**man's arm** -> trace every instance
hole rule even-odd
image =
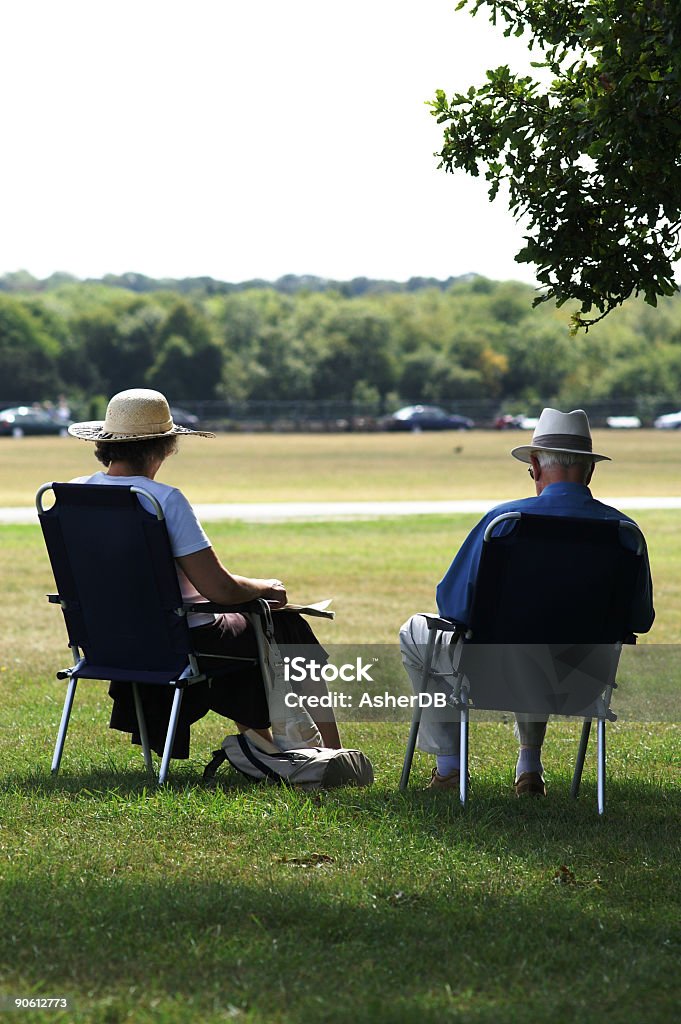
[[[176,558],[177,565],[200,594],[208,600],[223,604],[237,604],[260,598],[273,602],[275,607],[284,606],[287,600],[286,590],[281,581],[242,577],[231,573],[223,566],[212,547],[207,547],[195,552]]]
[[[464,541],[437,589],[437,603],[439,614],[463,625],[468,625],[473,601],[475,586],[482,549],[485,528],[490,520],[489,513],[473,528]]]
[[[652,626],[655,616],[653,604],[653,587],[648,555],[646,546],[641,562],[641,567],[632,606],[632,615],[631,630],[635,633],[644,633],[649,631]]]

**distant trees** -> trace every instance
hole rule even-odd
[[[146,367],[142,378],[147,385],[171,395],[181,394],[186,399],[214,398],[220,386],[222,367],[222,351],[217,341],[213,339],[208,321],[202,313],[184,299],[175,303],[158,326],[152,347],[153,362]]]
[[[474,277],[442,287],[365,289],[353,298],[328,289],[262,288],[228,291],[131,291],[94,282],[57,281],[56,286],[0,292],[0,398],[5,401],[53,401],[62,391],[84,416],[118,390],[137,385],[155,387],[167,393],[175,403],[212,399],[282,401],[328,400],[359,401],[373,411],[408,401],[430,401],[452,408],[464,402],[483,400],[510,411],[521,411],[545,401],[569,407],[597,400],[622,399],[634,403],[643,395],[681,405],[681,296],[654,312],[640,300],[629,300],[588,336],[570,337],[561,315],[547,303],[531,310],[532,289],[522,284]]]
[[[52,395],[57,393],[60,383],[60,376],[58,368],[59,344],[41,317],[36,315],[25,305],[18,300],[0,296],[0,380],[16,394],[27,394]]]
[[[313,383],[316,395],[321,398],[352,399],[354,390],[359,381],[382,396],[393,389],[396,377],[394,355],[392,351],[390,321],[381,311],[377,303],[369,303],[365,299],[350,303],[342,303],[326,321],[324,336],[321,349],[317,354]]]

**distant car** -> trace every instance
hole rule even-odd
[[[520,424],[523,417],[509,414],[503,414],[495,419],[494,424],[495,429],[503,430],[514,429],[520,429]]]
[[[56,418],[43,409],[21,406],[0,411],[0,436],[58,435],[67,436],[67,428],[70,421]]]
[[[606,419],[607,426],[610,428],[619,429],[637,429],[642,427],[642,422],[638,416],[611,416]]]
[[[439,407],[427,405],[414,405],[405,407],[382,419],[380,424],[384,429],[394,431],[447,430],[467,430],[473,428],[474,424],[473,420],[467,417],[455,414],[451,414]]]
[[[681,429],[681,411],[674,413],[666,414],[659,417],[654,421],[654,427],[660,429]]]
[[[173,405],[170,409],[173,421],[176,425],[190,429],[197,429],[199,426],[199,418],[195,415],[185,410]]]

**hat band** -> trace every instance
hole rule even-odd
[[[532,446],[543,447],[551,449],[570,449],[580,451],[587,453],[592,453],[592,441],[590,437],[586,437],[582,435],[566,434],[545,434],[547,435],[534,436],[532,440]]]
[[[131,440],[148,438],[163,437],[173,431],[166,431],[162,433],[153,430],[146,433],[142,430],[134,433],[123,432],[121,431],[107,432],[101,431],[98,435],[98,440],[122,440],[127,439]]]
[[[104,439],[115,437],[129,437],[133,439],[138,436],[155,435],[161,436],[172,431],[173,427],[173,419],[162,422],[156,422],[140,424],[137,428],[131,431],[113,427],[107,427],[106,421],[102,426],[100,437]]]

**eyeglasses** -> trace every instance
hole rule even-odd
[[[532,480],[535,480],[533,468],[530,465],[527,470]]]

